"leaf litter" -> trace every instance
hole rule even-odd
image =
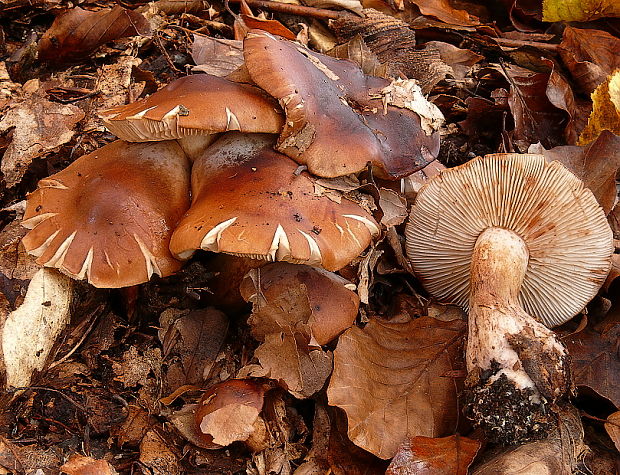
[[[86,2],[59,14],[56,2],[14,2],[4,10],[10,20],[0,28],[0,48],[7,59],[0,63],[0,148],[3,154],[0,187],[0,307],[2,314],[3,428],[0,440],[0,467],[17,472],[116,473],[184,473],[207,470],[211,473],[405,473],[412,465],[433,472],[439,459],[456,473],[496,473],[531,465],[557,473],[585,467],[584,443],[603,465],[617,460],[618,365],[617,361],[618,287],[612,274],[599,301],[610,303],[560,329],[572,356],[577,398],[571,402],[585,415],[586,432],[570,407],[557,435],[507,450],[491,445],[462,418],[459,389],[464,376],[462,348],[466,335],[462,310],[432,301],[408,270],[401,244],[408,207],[429,177],[480,154],[505,151],[542,153],[550,160],[559,159],[591,188],[613,224],[618,163],[616,81],[618,37],[612,4],[592,18],[589,0],[571,0],[572,9],[555,0],[526,5],[519,1],[495,9],[451,0],[382,3],[380,12],[358,2],[339,0],[300,5],[237,3],[167,2],[131,9],[111,4]],[[425,98],[438,107],[447,123],[432,122],[443,138],[438,159],[401,183],[377,179],[369,169],[354,177],[316,180],[316,191],[338,202],[353,199],[374,215],[384,234],[365,253],[334,275],[296,264],[268,264],[199,251],[179,274],[126,290],[99,290],[35,265],[20,244],[19,204],[41,179],[67,166],[74,158],[112,140],[97,118],[98,110],[136,100],[192,70],[248,82],[241,38],[248,27],[296,38],[318,51],[355,61],[365,73],[399,81],[404,91],[415,78]],[[226,386],[259,399],[261,403],[217,402]],[[353,309],[352,317],[326,307],[329,301]],[[293,268],[319,277],[295,280]],[[197,420],[200,407],[208,411]]]

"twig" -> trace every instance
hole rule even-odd
[[[559,45],[555,44],[550,44],[541,42],[520,40],[505,38],[491,38],[495,41],[502,46],[512,47],[529,46],[554,52],[558,50]]]
[[[266,0],[246,0],[246,3],[251,7],[256,7],[270,11],[289,14],[328,20],[335,20],[340,18],[345,15],[352,15],[351,13],[311,7],[300,5],[289,4]],[[240,3],[242,0],[227,0],[231,3]]]

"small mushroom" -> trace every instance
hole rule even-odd
[[[283,125],[283,114],[277,103],[261,90],[253,86],[240,84],[218,77],[206,74],[199,74],[178,79],[146,98],[130,104],[114,107],[100,113],[106,127],[114,134],[124,140],[133,142],[156,141],[178,139],[188,155],[193,156],[215,139],[212,134],[236,130],[249,133],[279,133]]]
[[[194,164],[192,172],[192,205],[173,234],[170,245],[171,253],[181,259],[187,259],[198,249],[221,252],[271,261],[277,260],[321,266],[328,270],[338,270],[346,265],[362,252],[379,232],[378,226],[371,215],[356,204],[345,199],[339,204],[326,197],[315,194],[312,180],[307,173],[296,174],[297,163],[273,150],[275,138],[270,135],[229,133],[212,145]]]
[[[385,79],[365,75],[361,69],[351,61],[337,59],[311,51],[296,43],[275,37],[263,31],[253,30],[244,39],[244,56],[248,70],[254,82],[278,100],[286,114],[286,122],[277,145],[278,150],[308,168],[311,173],[323,177],[334,177],[360,172],[370,162],[380,178],[397,179],[410,174],[423,167],[437,156],[439,149],[439,135],[436,130],[428,135],[421,127],[421,118],[416,112],[404,107],[394,107],[381,100],[383,90],[391,84]]]
[[[408,255],[416,275],[431,293],[443,300],[461,305],[469,310],[469,333],[467,347],[467,365],[470,385],[474,386],[473,414],[494,436],[513,430],[511,437],[525,439],[539,436],[546,401],[554,401],[565,395],[570,386],[567,351],[547,326],[560,325],[579,312],[597,292],[609,271],[613,245],[612,234],[603,212],[593,195],[579,180],[558,162],[547,163],[542,155],[497,154],[473,160],[459,167],[444,171],[424,186],[417,196],[406,231]],[[510,402],[504,394],[513,394]]]
[[[22,225],[32,230],[22,239],[26,250],[36,257],[40,265],[57,268],[75,279],[86,279],[96,287],[116,288],[134,285],[148,281],[153,273],[166,277],[179,269],[182,264],[169,253],[169,242],[172,231],[189,205],[189,190],[190,164],[179,145],[171,141],[156,143],[133,144],[121,141],[116,141],[78,159],[64,170],[39,182],[37,190],[29,195]]]

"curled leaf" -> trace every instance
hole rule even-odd
[[[588,120],[588,123],[579,138],[578,145],[584,145],[592,141],[598,137],[602,130],[608,130],[617,135],[620,135],[620,69],[617,69],[592,93],[593,109]]]

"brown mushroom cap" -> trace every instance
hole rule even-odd
[[[279,262],[251,270],[245,277],[240,286],[240,292],[245,300],[254,303],[253,319],[260,318],[259,315],[269,315],[273,320],[264,319],[259,323],[253,324],[253,334],[259,340],[264,340],[266,333],[277,332],[288,325],[294,325],[302,319],[308,326],[312,337],[317,344],[326,345],[353,324],[357,316],[360,299],[351,287],[356,288],[351,282],[333,273],[317,268],[302,265]],[[290,316],[290,321],[284,314],[285,321],[278,320],[284,306],[279,301],[283,299],[290,304],[298,302],[294,298],[300,295],[305,304],[295,305],[296,315]]]
[[[356,204],[345,199],[339,204],[326,197],[315,195],[312,181],[306,173],[296,175],[297,163],[273,150],[275,137],[257,134],[249,135],[230,133],[217,141],[194,164],[192,172],[192,205],[173,234],[170,246],[172,254],[180,258],[189,258],[196,248],[274,261],[278,260],[322,266],[329,270],[336,270],[346,265],[365,249],[379,229],[372,216]]]
[[[119,106],[103,111],[100,115],[108,129],[121,139],[133,142],[157,141],[236,130],[251,133],[279,133],[283,125],[283,115],[276,102],[257,87],[235,83],[222,78],[206,74],[199,74],[178,79],[145,99],[127,105]]]
[[[78,159],[64,170],[39,182],[38,189],[29,195],[23,225],[32,230],[22,239],[26,250],[37,257],[37,262],[44,266],[57,268],[75,279],[87,279],[93,286],[112,288],[134,285],[148,281],[153,273],[166,276],[178,270],[182,264],[169,253],[169,241],[172,231],[189,205],[189,162],[180,147],[174,142],[134,144],[116,141]]]
[[[278,100],[286,112],[286,123],[279,140],[277,149],[301,164],[305,164],[313,174],[324,177],[334,177],[359,172],[371,162],[378,175],[383,178],[396,179],[410,174],[423,167],[439,153],[439,135],[436,131],[429,136],[421,129],[420,116],[411,110],[389,106],[384,110],[384,105],[377,95],[390,84],[387,80],[365,75],[357,65],[347,60],[340,60],[311,51],[298,44],[275,37],[265,32],[254,30],[249,33],[244,41],[244,55],[247,67],[254,82]]]
[[[472,253],[477,240],[482,232],[492,227],[513,231],[524,241],[530,254],[526,273],[520,292],[520,302],[525,311],[551,326],[563,323],[580,311],[598,291],[609,271],[613,245],[612,233],[602,210],[590,190],[584,187],[581,181],[558,162],[547,163],[542,155],[496,154],[477,158],[459,167],[444,171],[421,189],[411,212],[411,217],[406,229],[407,251],[415,272],[429,292],[444,300],[467,307],[470,293],[470,270]]]

